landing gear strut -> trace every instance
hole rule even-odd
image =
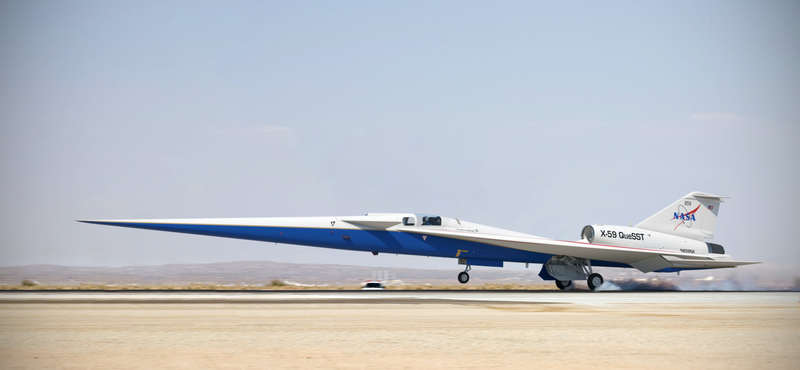
[[[470,265],[467,265],[465,271],[459,273],[458,276],[458,281],[462,284],[466,284],[469,280],[469,276],[468,271],[472,270]]]

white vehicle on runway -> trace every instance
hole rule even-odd
[[[426,214],[402,213],[370,213],[364,216],[326,217],[120,220],[87,220],[82,222],[107,225],[319,247],[370,252],[454,258],[466,268],[457,276],[460,283],[468,283],[471,266],[503,267],[504,262],[535,263],[544,264],[538,276],[546,280],[554,280],[560,289],[571,289],[573,280],[585,280],[593,291],[603,284],[603,276],[593,271],[592,266],[635,268],[643,272],[676,272],[687,270],[730,268],[759,262],[734,261],[720,245],[704,241],[713,237],[722,197],[693,191],[634,227],[595,224],[583,227],[580,241],[565,241],[545,238],[473,223],[458,219]]]

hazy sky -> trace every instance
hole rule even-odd
[[[547,237],[575,240],[584,224],[636,224],[692,190],[732,197],[722,205],[715,240],[737,259],[800,265],[800,243],[797,236],[800,166],[800,3],[796,1],[578,2],[400,2],[0,1],[0,264],[121,265],[256,260],[420,267],[454,267],[456,260],[389,256],[80,224],[75,219],[235,217],[358,215],[370,212],[412,212],[437,214]]]

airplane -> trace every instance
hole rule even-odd
[[[77,220],[86,223],[289,244],[367,252],[453,258],[466,268],[456,276],[461,284],[468,283],[471,266],[503,267],[505,262],[542,264],[539,276],[545,280],[553,280],[560,290],[570,290],[575,280],[586,280],[590,289],[597,290],[604,282],[603,276],[593,271],[593,266],[634,268],[642,272],[677,272],[688,270],[731,268],[760,262],[734,261],[720,244],[704,242],[714,236],[720,204],[726,198],[699,192],[691,192],[633,227],[592,224],[582,228],[579,241],[556,240],[431,214],[403,213],[369,213],[363,216],[325,217],[167,219],[119,220]]]

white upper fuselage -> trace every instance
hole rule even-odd
[[[699,268],[729,267],[745,263],[734,262],[728,254],[708,254],[705,248],[698,247],[704,242],[648,231],[648,236],[639,240],[622,239],[618,241],[602,237],[598,231],[597,240],[560,241],[474,223],[454,218],[408,213],[371,213],[364,216],[324,217],[234,218],[122,220],[91,222],[111,225],[190,233],[344,249],[361,250],[370,250],[378,252],[453,257],[473,256],[482,260],[495,259],[502,261],[528,261],[510,251],[514,250],[529,252],[539,255],[566,255],[593,260],[627,264],[645,271],[652,271],[668,267]],[[386,244],[386,240],[364,238],[374,238],[379,233],[418,235],[423,240]],[[459,241],[484,245],[460,248],[452,243]],[[623,227],[595,225],[599,229],[617,228]],[[323,238],[326,229],[330,232],[331,240]],[[336,236],[342,233],[355,235],[343,235],[344,243]],[[692,245],[692,249],[680,248],[683,244]],[[534,256],[530,261],[537,262],[541,259]],[[669,243],[652,241],[667,239]],[[356,231],[368,233],[355,236]],[[441,239],[429,239],[430,235]],[[442,244],[446,239],[452,242]]]

